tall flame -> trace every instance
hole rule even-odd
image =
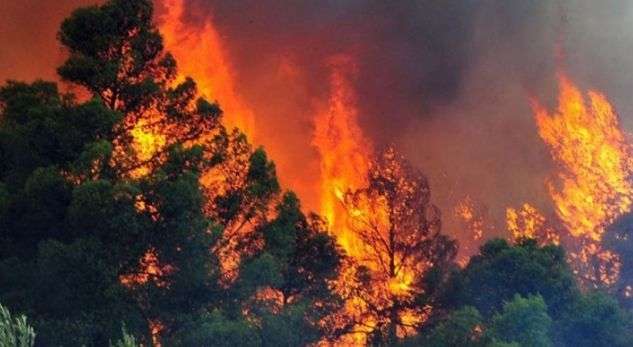
[[[218,32],[211,21],[207,20],[201,29],[183,22],[184,6],[183,0],[163,0],[166,12],[160,19],[160,31],[163,36],[166,49],[172,53],[178,63],[179,79],[184,79],[187,75],[195,79],[200,93],[209,100],[218,100],[225,114],[224,120],[231,126],[236,127],[253,139],[255,128],[255,116],[253,111],[244,101],[236,90],[235,83],[235,74],[229,61],[220,36]]]
[[[558,176],[561,182],[560,189],[549,183],[550,194],[556,206],[556,212],[579,248],[569,254],[576,273],[591,286],[610,285],[618,278],[621,264],[617,255],[601,247],[601,239],[607,225],[618,217],[631,209],[633,192],[633,162],[630,145],[620,127],[618,116],[605,96],[599,92],[589,91],[586,98],[575,85],[564,75],[560,73],[559,80],[560,92],[558,109],[551,114],[536,102],[533,106],[540,136],[550,147],[551,155],[560,166],[561,171]]]
[[[372,145],[363,135],[358,123],[358,112],[354,92],[346,75],[342,70],[348,70],[352,64],[348,58],[341,58],[332,65],[332,72],[330,77],[331,93],[327,106],[315,117],[315,132],[313,142],[321,157],[320,203],[321,207],[321,214],[328,222],[329,228],[336,234],[338,242],[351,257],[358,256],[362,251],[359,239],[348,229],[348,214],[342,203],[346,191],[358,189],[366,185],[367,176],[369,168],[369,161]]]
[[[367,245],[358,235],[358,224],[369,218],[378,223],[380,230],[388,230],[389,211],[385,202],[378,198],[374,200],[363,200],[351,207],[346,199],[347,194],[367,186],[373,151],[372,144],[363,134],[358,122],[359,115],[355,93],[350,82],[350,75],[344,71],[354,71],[353,61],[348,57],[337,57],[331,66],[330,86],[331,88],[328,103],[315,118],[315,131],[313,143],[321,157],[320,200],[321,208],[320,212],[327,222],[338,243],[351,259],[351,263],[346,263],[339,279],[337,289],[343,296],[348,296],[343,315],[358,324],[353,329],[354,333],[341,338],[337,345],[361,345],[366,343],[366,334],[372,331],[383,317],[376,317],[367,308],[367,302],[360,298],[347,294],[349,282],[354,277],[355,265],[361,265],[373,272],[367,291],[375,301],[387,307],[391,298],[411,295],[410,285],[415,276],[411,273],[412,269],[403,269],[394,279],[383,273],[377,264],[366,253],[379,251]],[[400,328],[417,324],[423,319],[420,313],[407,310],[400,310],[399,317],[402,327],[398,327],[398,335],[402,336],[411,333]]]
[[[630,210],[632,202],[633,188],[630,180],[633,173],[633,162],[630,156],[630,148],[620,127],[618,117],[605,95],[595,91],[588,91],[588,98],[584,97],[577,87],[564,75],[560,73],[559,78],[560,91],[558,109],[551,114],[537,103],[533,105],[540,136],[550,147],[552,156],[563,170],[559,175],[562,184],[559,190],[553,184],[549,185],[550,193],[556,206],[556,212],[573,236],[589,238],[594,241],[600,241],[606,225],[622,214]]]

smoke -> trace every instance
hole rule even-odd
[[[25,80],[44,79],[53,80],[57,79],[55,69],[64,61],[64,54],[56,39],[57,33],[62,20],[69,15],[72,10],[80,6],[84,6],[96,3],[96,0],[57,0],[53,1],[33,0],[28,0],[10,1],[0,1],[0,82],[9,79]]]
[[[327,60],[335,54],[352,55],[357,63],[354,83],[358,94],[362,126],[366,134],[379,146],[389,142],[396,143],[409,159],[429,176],[435,200],[443,210],[448,231],[459,234],[452,211],[457,201],[469,196],[490,213],[489,219],[502,234],[506,207],[530,202],[550,216],[553,210],[544,182],[554,174],[554,168],[546,148],[538,136],[528,98],[534,97],[550,107],[555,107],[556,86],[555,77],[557,69],[565,69],[582,87],[603,90],[621,112],[624,124],[633,125],[626,117],[633,109],[627,99],[632,86],[629,51],[633,42],[632,19],[633,2],[555,1],[545,2],[471,1],[448,2],[426,1],[273,1],[214,1],[196,0],[189,2],[187,15],[192,24],[211,19],[224,37],[237,73],[238,85],[256,110],[259,137],[280,164],[280,173],[288,175],[289,186],[304,189],[310,208],[316,206],[310,201],[309,182],[317,182],[318,159],[309,142],[316,105],[327,92]]]
[[[471,0],[445,2],[429,0],[380,1],[376,0],[274,1],[244,0],[189,0],[186,9],[186,21],[193,26],[202,26],[205,21],[212,19],[230,56],[237,88],[256,113],[256,136],[275,159],[284,184],[297,191],[307,208],[318,209],[319,156],[311,144],[315,115],[327,100],[329,90],[328,65],[334,55],[348,55],[356,62],[353,85],[358,94],[361,128],[377,147],[394,142],[414,164],[426,173],[430,181],[434,200],[443,211],[446,231],[460,235],[460,230],[452,215],[455,203],[468,195],[490,213],[489,219],[497,226],[497,233],[502,233],[506,206],[518,207],[528,201],[549,216],[553,210],[544,182],[556,172],[547,150],[538,136],[529,102],[531,96],[551,108],[555,107],[556,69],[564,69],[580,87],[601,90],[611,99],[627,128],[633,128],[631,93],[633,89],[633,1],[606,0],[531,1]],[[18,1],[0,3],[0,78],[52,78],[63,56],[54,39],[58,24],[74,7],[95,2],[86,0],[42,1]],[[163,10],[157,0],[158,17]]]

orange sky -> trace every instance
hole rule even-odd
[[[55,67],[63,63],[63,52],[55,38],[61,21],[75,8],[79,6],[95,3],[95,0],[59,0],[53,1],[31,0],[2,0],[0,4],[0,81],[8,79],[31,80],[38,78],[49,79],[56,79]]]

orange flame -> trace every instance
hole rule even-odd
[[[483,213],[476,208],[475,203],[470,196],[466,196],[463,200],[459,201],[454,209],[455,215],[461,220],[463,225],[471,235],[472,239],[477,240],[482,240],[485,225]]]
[[[552,114],[539,105],[535,103],[534,110],[540,136],[550,147],[552,156],[561,167],[563,172],[558,175],[563,185],[560,190],[550,184],[550,192],[556,206],[556,212],[573,236],[589,238],[594,241],[600,241],[606,224],[631,209],[633,189],[630,179],[633,169],[633,162],[630,156],[630,148],[620,127],[617,115],[604,95],[595,91],[589,91],[586,99],[565,75],[561,74],[559,78],[560,92],[558,110]]]
[[[166,274],[174,270],[170,265],[161,265],[154,250],[147,251],[139,262],[139,267],[136,273],[130,274],[125,274],[120,276],[120,282],[124,285],[128,287],[144,284],[150,281],[155,281],[158,286],[162,287],[168,284],[161,278]]]
[[[335,236],[339,244],[354,261],[361,259],[363,251],[362,243],[349,227],[351,217],[343,205],[345,193],[350,190],[358,189],[366,184],[370,162],[371,144],[363,135],[358,123],[358,113],[355,94],[344,70],[352,70],[353,64],[349,58],[339,58],[331,67],[330,85],[331,89],[328,104],[315,118],[315,130],[313,142],[320,155],[321,161],[320,195],[321,215],[326,219],[329,229]],[[362,315],[364,303],[358,298],[351,297],[344,307],[343,320]],[[361,334],[353,334],[342,339],[338,344],[363,344],[365,337]],[[354,329],[364,331],[376,325],[374,317],[363,317],[364,328],[358,327]],[[345,282],[345,278],[354,278],[353,266],[347,266],[342,272],[339,282]],[[359,214],[363,211],[351,211],[350,214]],[[347,290],[344,285],[339,291]]]
[[[514,239],[527,238],[535,239],[543,243],[547,243],[560,244],[560,237],[554,228],[548,225],[546,219],[539,210],[528,203],[524,203],[520,209],[510,208],[506,208],[506,223],[507,229],[512,235]]]
[[[381,230],[389,230],[389,212],[383,197],[358,201],[351,207],[345,199],[350,192],[366,187],[373,151],[371,142],[364,136],[358,122],[358,112],[355,93],[349,80],[350,76],[343,71],[354,71],[353,61],[348,57],[337,57],[331,65],[330,85],[331,89],[328,104],[315,118],[315,131],[313,142],[321,158],[320,199],[321,213],[338,242],[355,265],[363,265],[372,272],[369,291],[376,301],[388,305],[392,297],[411,296],[411,283],[416,279],[412,269],[402,269],[394,279],[381,272],[378,265],[366,254],[377,251],[366,244],[359,237],[354,225],[368,220]],[[354,333],[340,339],[336,345],[360,345],[365,343],[366,333],[371,332],[384,317],[376,317],[367,311],[366,302],[352,295],[346,303],[343,315],[359,324],[353,328]],[[424,320],[419,311],[400,310],[399,319],[403,326],[398,326],[398,336],[406,336],[411,331],[405,331],[404,326],[413,326]],[[346,285],[354,276],[354,264],[346,264],[337,285],[337,291],[345,296],[349,289]]]
[[[559,84],[560,88],[558,109],[550,115],[540,104],[534,103],[533,107],[540,136],[550,147],[551,155],[561,168],[559,175],[561,185],[559,189],[550,182],[549,186],[550,194],[556,206],[556,213],[580,247],[578,251],[570,252],[570,258],[575,266],[575,272],[591,284],[610,284],[617,278],[621,264],[617,256],[611,252],[602,249],[600,243],[606,226],[616,218],[630,210],[632,205],[633,187],[631,180],[633,173],[633,161],[631,157],[631,148],[620,126],[618,116],[605,96],[599,92],[589,91],[585,97],[577,87],[563,74],[559,74]]]
[[[489,217],[485,208],[468,195],[461,200],[459,200],[453,210],[454,217],[458,220],[462,231],[461,247],[461,251],[456,262],[461,266],[466,266],[470,258],[477,250],[483,239],[484,231],[488,230],[489,232],[493,230],[494,226]]]
[[[366,183],[369,166],[369,161],[372,145],[363,135],[358,123],[358,113],[355,96],[349,81],[343,71],[353,66],[349,58],[342,58],[332,65],[332,73],[330,78],[331,88],[331,93],[327,107],[315,117],[315,132],[313,142],[321,157],[321,182],[320,195],[321,215],[327,220],[329,228],[335,233],[339,243],[351,257],[359,256],[362,251],[359,240],[348,228],[348,213],[342,205],[345,192],[363,187]]]
[[[223,120],[229,127],[237,127],[252,140],[254,136],[255,122],[254,112],[247,105],[236,91],[233,71],[221,41],[220,36],[211,21],[206,21],[203,27],[199,28],[187,24],[183,21],[184,9],[183,0],[163,0],[166,12],[159,20],[159,29],[163,37],[165,47],[174,57],[178,63],[178,75],[173,84],[181,83],[190,75],[196,82],[200,96],[219,102],[224,113]],[[134,147],[139,156],[139,160],[147,160],[164,147],[166,140],[164,136],[150,129],[146,129],[142,119],[134,127],[131,133],[134,140]],[[136,177],[143,176],[148,172],[147,168],[141,168],[132,173]]]
[[[218,100],[226,116],[224,120],[228,125],[236,127],[253,139],[255,127],[255,117],[254,113],[243,100],[235,88],[235,74],[227,57],[226,51],[222,44],[221,37],[211,21],[207,20],[200,29],[183,22],[184,8],[183,0],[164,0],[164,5],[167,10],[160,20],[160,30],[163,36],[166,49],[171,52],[178,63],[179,80],[183,80],[188,75],[196,81],[200,94],[209,100]]]

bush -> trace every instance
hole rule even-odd
[[[34,345],[35,335],[34,329],[28,324],[24,315],[13,318],[9,310],[0,304],[0,347],[31,347]]]

